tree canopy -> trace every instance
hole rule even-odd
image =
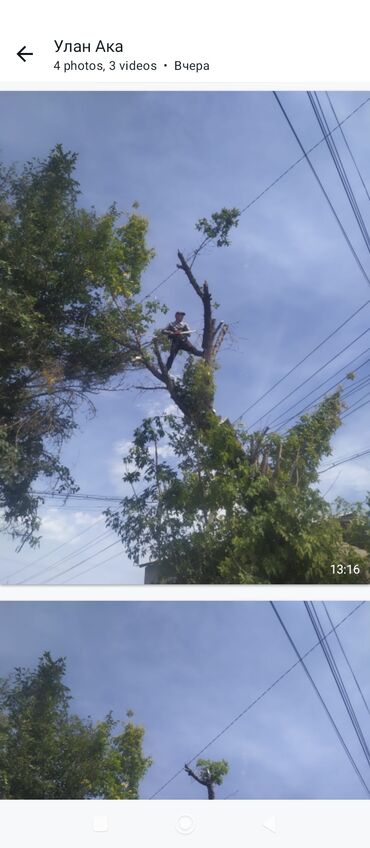
[[[123,217],[114,204],[102,215],[79,204],[79,185],[74,175],[77,156],[58,145],[44,161],[32,160],[19,172],[13,168],[0,170],[0,309],[1,334],[0,365],[0,501],[8,528],[23,541],[36,542],[39,499],[32,494],[32,485],[39,476],[51,480],[57,492],[71,493],[77,489],[68,470],[60,460],[60,448],[76,428],[75,413],[83,402],[92,412],[91,394],[110,384],[112,378],[121,379],[135,352],[137,336],[141,336],[151,324],[156,307],[151,301],[142,306],[134,299],[140,289],[141,275],[154,254],[146,244],[148,221],[138,213],[137,204]]]
[[[144,728],[131,720],[134,713],[128,711],[125,722],[115,721],[111,712],[101,721],[93,722],[91,718],[83,719],[70,711],[71,693],[63,681],[66,671],[65,658],[53,660],[49,652],[45,652],[41,657],[35,670],[17,668],[14,674],[0,681],[0,799],[82,799],[95,798],[118,799],[138,799],[140,782],[152,764],[152,759],[143,753]]]

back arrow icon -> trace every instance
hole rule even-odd
[[[31,52],[23,52],[26,51],[26,45],[25,45],[17,52],[17,56],[22,59],[22,61],[26,62],[25,56],[31,56],[34,54]]]

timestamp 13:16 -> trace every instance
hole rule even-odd
[[[347,574],[349,575],[353,574],[357,575],[360,574],[360,566],[357,564],[344,564],[338,563],[340,564],[331,564],[331,568],[333,575],[336,574],[343,575]]]

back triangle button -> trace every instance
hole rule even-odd
[[[277,827],[276,818],[275,816],[271,816],[263,822],[263,827],[269,831],[273,833],[277,833]]]

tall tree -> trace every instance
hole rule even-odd
[[[144,728],[131,722],[133,713],[128,711],[126,722],[116,722],[110,712],[102,721],[94,722],[90,719],[83,719],[70,712],[71,692],[63,681],[66,669],[65,658],[53,660],[49,652],[44,652],[35,670],[17,668],[14,674],[1,681],[0,690],[0,797],[8,799],[84,799],[96,797],[111,799],[137,799],[140,783],[152,763],[152,759],[143,754]]]
[[[92,413],[91,394],[120,383],[137,352],[137,342],[151,325],[157,306],[154,302],[138,303],[141,276],[154,254],[146,245],[148,222],[138,212],[136,204],[124,218],[114,204],[102,216],[79,205],[79,185],[74,176],[77,156],[58,145],[44,161],[33,160],[20,173],[13,169],[0,168],[0,311],[1,333],[0,364],[0,501],[7,527],[22,541],[36,542],[39,499],[32,494],[32,485],[38,477],[51,479],[59,493],[77,491],[69,471],[60,460],[60,447],[76,428],[75,413],[83,402]]]
[[[135,431],[132,446],[124,460],[124,482],[131,486],[132,494],[123,498],[119,511],[107,510],[107,524],[119,534],[128,554],[136,564],[148,559],[157,564],[160,583],[218,583],[343,582],[343,575],[332,571],[331,564],[343,561],[357,562],[357,551],[342,522],[318,491],[318,469],[322,459],[331,453],[331,441],[341,422],[342,403],[340,386],[309,414],[305,414],[284,436],[266,430],[250,433],[217,415],[214,406],[216,356],[227,328],[215,322],[209,283],[199,284],[194,275],[194,261],[206,243],[213,239],[219,247],[229,244],[230,228],[238,225],[239,211],[223,209],[209,219],[201,219],[197,226],[205,238],[189,260],[178,250],[179,266],[203,304],[203,360],[188,358],[181,377],[173,378],[163,361],[160,339],[155,337],[151,349],[141,353],[141,365],[164,384],[179,413],[145,420]],[[369,580],[370,546],[359,567],[346,575],[348,581],[365,582]]]

